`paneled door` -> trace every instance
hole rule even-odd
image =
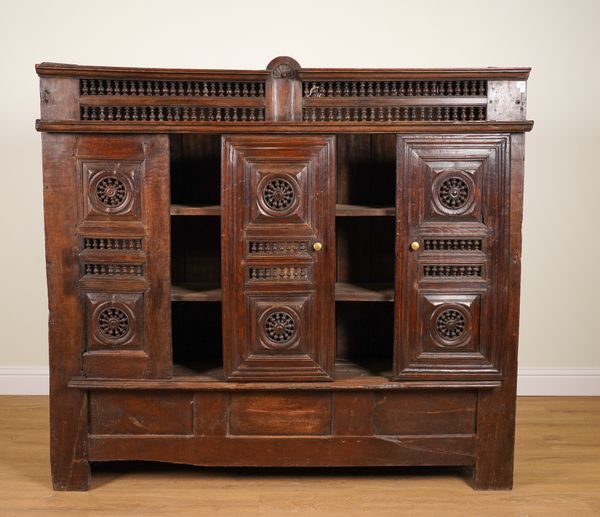
[[[507,282],[501,278],[507,274],[507,218],[509,207],[503,204],[508,186],[508,138],[502,135],[478,136],[444,136],[429,135],[398,137],[398,193],[396,300],[396,359],[395,370],[397,378],[478,379],[498,379],[501,371],[499,361],[503,332],[506,327],[506,298],[499,287]]]
[[[224,356],[225,374],[228,379],[274,381],[307,380],[332,380],[334,362],[335,188],[335,138],[330,136],[234,136],[223,137],[222,218]]]

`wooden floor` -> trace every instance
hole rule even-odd
[[[324,470],[210,469],[154,464],[111,464],[93,467],[92,490],[84,493],[52,492],[49,476],[47,397],[0,397],[0,515],[122,516],[129,515],[256,516],[312,515],[435,516],[575,516],[600,515],[600,398],[520,398],[518,404],[515,489],[511,492],[474,492],[454,470],[402,469],[328,469]]]

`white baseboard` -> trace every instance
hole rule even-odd
[[[600,368],[555,369],[537,368],[519,368],[517,392],[519,396],[600,396]]]
[[[534,368],[523,368],[519,370],[518,383],[518,395],[525,396],[600,396],[600,368],[592,369],[556,369]],[[44,367],[32,368],[0,368],[0,395],[48,395],[48,369]]]
[[[47,395],[49,390],[49,372],[47,367],[19,368],[0,367],[0,395]]]

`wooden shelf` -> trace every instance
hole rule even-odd
[[[217,301],[222,301],[221,287],[217,284],[209,284],[190,283],[186,284],[180,284],[172,285],[171,290],[171,301],[194,301],[198,302]]]
[[[390,302],[394,300],[394,288],[392,284],[360,283],[355,283],[337,282],[335,286],[335,297],[336,301],[362,301],[385,302]]]
[[[390,302],[394,300],[394,289],[392,285],[388,284],[374,284],[364,283],[358,284],[341,282],[337,282],[335,286],[335,297],[336,301],[361,301],[384,302]],[[171,301],[222,301],[221,287],[217,284],[187,283],[185,284],[174,284],[171,289]]]
[[[392,381],[391,360],[387,362],[358,364],[344,359],[337,359],[335,367],[335,380],[318,382],[225,382],[222,365],[212,362],[203,363],[177,364],[173,365],[173,377],[166,379],[139,379],[93,378],[77,377],[70,380],[68,384],[70,388],[82,389],[131,390],[147,390],[151,389],[162,390],[219,391],[270,391],[274,390],[285,391],[312,390],[337,391],[375,390],[448,389],[492,389],[501,386],[501,381],[496,379],[482,380],[436,380]]]
[[[395,215],[395,206],[374,206],[362,205],[336,204],[336,216],[341,217],[370,217],[393,216]]]
[[[170,214],[174,216],[221,216],[221,205],[194,205],[172,204],[170,208]]]

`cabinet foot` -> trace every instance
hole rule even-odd
[[[83,460],[74,462],[67,466],[62,466],[61,468],[55,467],[52,474],[53,489],[59,491],[86,491],[89,489],[91,480],[91,474],[90,465],[88,461]]]

